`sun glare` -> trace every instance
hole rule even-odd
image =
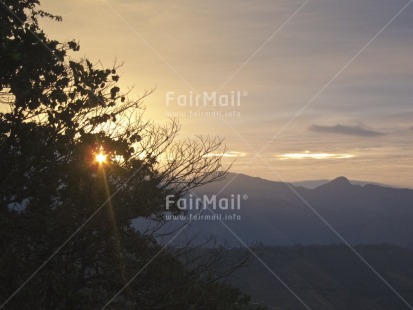
[[[105,154],[101,151],[101,152],[97,154],[95,160],[96,158],[96,162],[99,162],[97,163],[102,164],[106,162],[107,160],[107,155]]]

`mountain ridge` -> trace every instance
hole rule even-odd
[[[241,202],[241,208],[237,212],[241,217],[241,221],[225,222],[231,229],[247,243],[262,242],[267,245],[285,245],[334,244],[342,241],[322,221],[319,216],[327,222],[341,235],[352,244],[366,244],[389,243],[408,248],[413,249],[413,229],[410,223],[413,222],[413,190],[387,187],[376,185],[356,185],[344,177],[338,177],[328,183],[312,189],[296,186],[282,182],[277,182],[249,176],[242,174],[229,174],[227,179],[204,186],[194,191],[198,195],[215,195],[219,193],[218,197],[229,197],[236,194],[247,195],[248,199]],[[195,230],[218,236],[218,240],[231,240],[236,243],[236,238],[223,227],[222,223],[216,222],[199,222],[191,223]],[[229,214],[229,212],[219,210],[214,213]]]
[[[381,183],[372,181],[356,180],[351,179],[345,176],[339,176],[333,179],[314,179],[295,181],[279,181],[271,180],[255,176],[251,176],[246,174],[240,173],[232,172],[227,175],[232,177],[237,175],[242,176],[249,178],[257,179],[270,182],[283,183],[287,183],[292,185],[296,187],[303,187],[309,189],[314,189],[321,186],[336,180],[340,178],[344,178],[348,180],[350,184],[364,186],[369,185],[373,185],[383,187],[401,189],[408,189],[413,190],[412,188]]]
[[[310,189],[282,182],[273,181],[241,174],[230,173],[226,179],[205,185],[191,192],[192,197],[216,197],[217,201],[222,198],[228,201],[232,199],[241,205],[234,208],[207,210],[201,212],[209,218],[189,220],[189,216],[198,214],[200,210],[188,210],[183,219],[171,219],[163,229],[172,231],[184,223],[188,222],[188,235],[197,236],[197,242],[201,244],[212,235],[219,244],[235,247],[240,245],[240,239],[247,244],[261,243],[268,246],[323,245],[342,243],[342,239],[353,245],[369,245],[386,243],[413,250],[413,190],[409,189],[386,187],[372,184],[364,185],[356,185],[344,177],[339,177],[326,184]],[[136,220],[135,225],[139,230],[139,225],[146,227],[146,223],[140,224]],[[175,243],[183,242],[179,237]],[[230,197],[239,197],[238,201]],[[210,219],[214,213],[214,220]],[[224,226],[219,219],[224,221]]]

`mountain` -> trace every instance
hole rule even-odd
[[[261,258],[274,273],[279,277],[312,309],[337,310],[361,310],[410,309],[407,305],[367,267],[346,246],[338,245],[323,246],[289,247],[266,247],[258,249]],[[413,252],[402,248],[383,244],[383,245],[355,246],[355,248],[376,270],[409,304],[413,304]],[[254,302],[264,305],[271,309],[306,309],[295,298],[257,259],[250,266],[236,271],[229,279],[230,283],[251,295]]]
[[[186,202],[206,198],[207,205],[223,222],[213,218],[210,210],[196,210],[196,203],[185,205],[189,208],[186,220],[172,219],[164,230],[174,229],[188,222],[190,227],[175,239],[175,243],[185,242],[196,236],[191,245],[201,244],[213,234],[217,242],[226,246],[226,251],[242,251],[237,246],[260,244],[254,248],[259,254],[261,260],[313,309],[349,309],[360,310],[409,309],[380,278],[371,271],[342,241],[348,242],[408,303],[413,304],[413,190],[393,188],[374,184],[355,184],[342,176],[312,189],[287,183],[270,181],[245,175],[229,174],[226,180],[205,185],[187,196]],[[227,281],[251,295],[254,302],[272,309],[305,309],[281,283],[258,259],[251,266],[236,271]],[[216,203],[211,199],[216,196]]]
[[[218,220],[195,219],[190,222],[190,229],[202,240],[213,234],[221,244],[225,242],[230,246],[240,245],[240,239],[249,244],[260,242],[266,245],[290,245],[331,244],[342,243],[339,235],[352,244],[370,244],[387,243],[413,249],[413,194],[413,190],[392,188],[375,185],[355,185],[343,176],[313,189],[306,188],[244,175],[229,174],[226,180],[209,184],[197,189],[195,197],[217,197],[217,201],[229,201],[233,197],[239,197],[239,208],[224,210],[218,206],[213,213],[220,215],[232,233]],[[171,226],[176,226],[183,221],[171,221]],[[210,210],[203,210],[202,215],[211,215]],[[199,210],[190,210],[189,214],[197,214]]]
[[[304,187],[309,189],[313,189],[325,184],[331,182],[331,180],[323,179],[319,179],[321,180],[310,180],[300,181],[288,182],[291,184],[297,187]],[[376,185],[384,187],[395,187],[390,185],[374,182],[363,181],[357,180],[349,180],[350,183],[354,185],[362,185],[362,186],[370,184],[371,185]]]

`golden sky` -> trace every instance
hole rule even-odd
[[[135,86],[134,92],[138,94],[156,86],[156,92],[146,99],[147,116],[159,122],[166,122],[169,117],[178,117],[182,125],[182,138],[199,134],[225,137],[228,151],[224,160],[236,160],[233,171],[274,180],[288,180],[329,179],[343,175],[351,179],[371,181],[400,186],[413,187],[413,101],[413,6],[404,7],[408,1],[362,0],[313,0],[309,1],[283,0],[252,1],[240,0],[221,1],[77,0],[67,1],[43,0],[43,10],[63,16],[63,23],[43,22],[46,33],[61,40],[75,39],[80,41],[81,54],[110,67],[115,59],[126,64],[121,68],[123,86]]]

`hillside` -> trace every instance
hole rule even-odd
[[[282,247],[265,247],[259,250],[262,259],[311,309],[336,310],[360,310],[409,309],[370,269],[345,246],[335,245],[328,246]],[[355,248],[409,303],[413,305],[413,252],[398,247],[387,245],[376,245],[372,246],[356,246]],[[254,301],[271,309],[287,309],[296,310],[304,308],[259,261],[255,261],[251,266],[238,271],[231,277],[230,282],[251,295]]]

